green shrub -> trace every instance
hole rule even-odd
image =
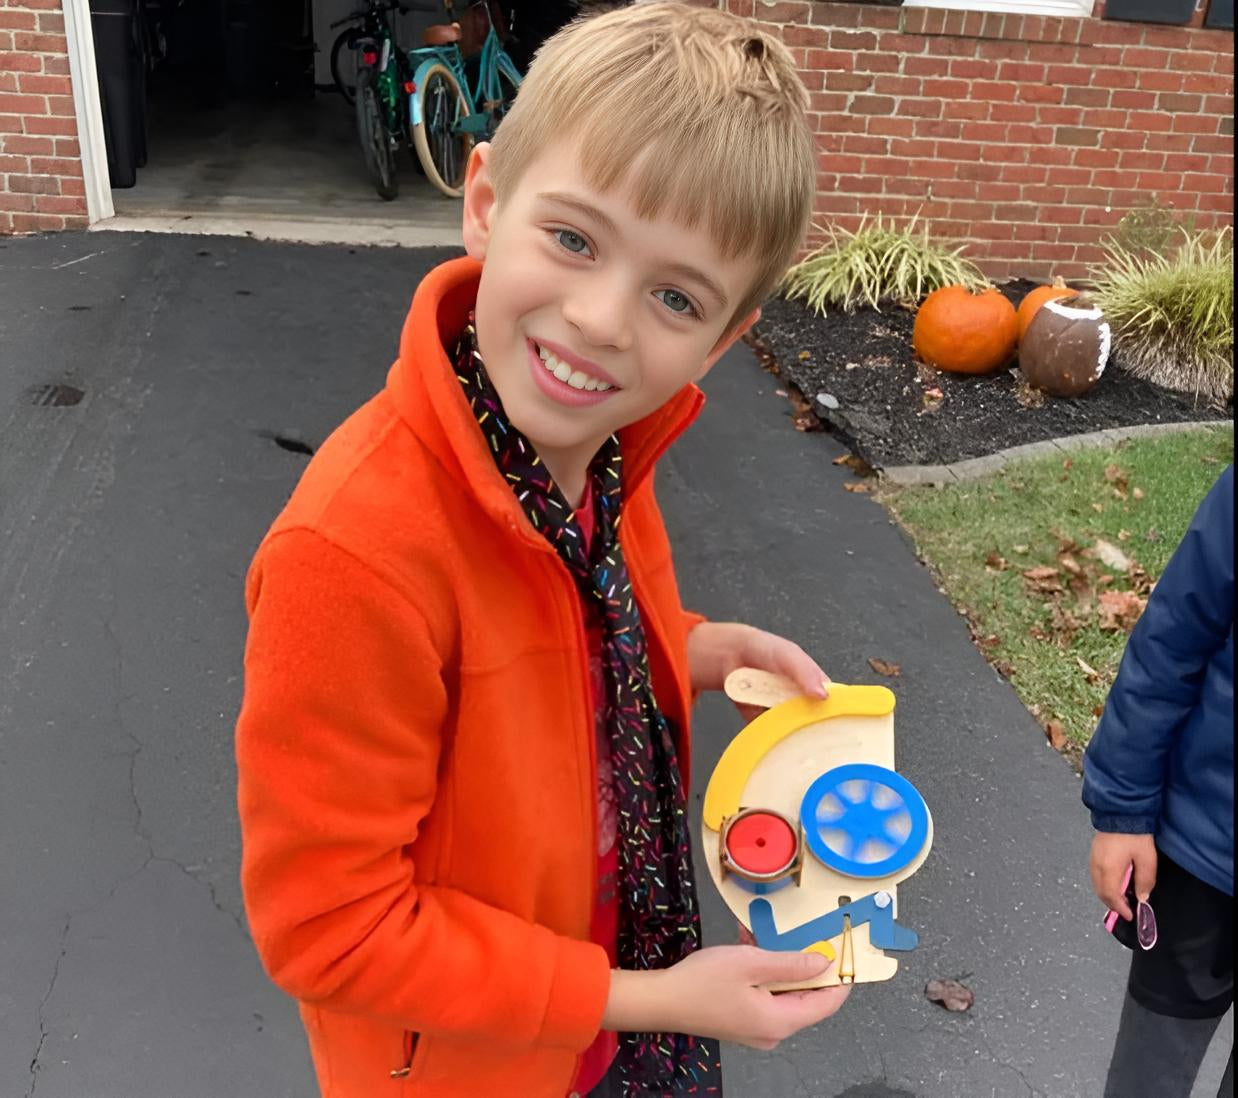
[[[1125,252],[1164,255],[1170,255],[1182,240],[1184,229],[1189,237],[1194,231],[1194,216],[1189,213],[1181,217],[1173,208],[1161,207],[1153,199],[1145,206],[1130,210],[1121,218],[1113,234],[1113,239]]]
[[[1133,374],[1164,387],[1219,404],[1233,398],[1233,236],[1229,227],[1217,233],[1195,232],[1179,227],[1181,241],[1176,249],[1136,250],[1112,237],[1106,241],[1106,264],[1093,271],[1095,300],[1107,316],[1113,335],[1113,347],[1123,365]]]
[[[810,309],[823,314],[829,305],[850,312],[864,304],[879,310],[884,302],[913,305],[938,287],[960,283],[976,289],[987,282],[976,266],[961,256],[963,246],[953,246],[932,238],[927,222],[916,232],[917,213],[904,228],[898,229],[892,220],[888,226],[879,214],[871,225],[866,214],[855,233],[833,225],[817,229],[828,237],[825,243],[788,271],[781,286],[787,299],[803,298]]]

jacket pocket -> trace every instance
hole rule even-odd
[[[402,1062],[390,1070],[389,1077],[396,1080],[409,1079],[412,1074],[417,1051],[420,1043],[421,1034],[414,1031],[406,1031],[403,1036],[403,1051]]]

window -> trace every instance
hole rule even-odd
[[[903,6],[909,8],[936,8],[960,11],[977,11],[1001,13],[1042,15],[1062,17],[1089,17],[1092,13],[1095,0],[903,0]]]

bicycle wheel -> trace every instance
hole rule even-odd
[[[392,138],[387,125],[385,109],[377,88],[375,70],[367,65],[358,72],[356,90],[355,107],[358,135],[371,179],[379,196],[385,200],[393,200],[398,194],[395,157]]]
[[[356,28],[349,28],[341,32],[334,41],[330,53],[330,69],[334,85],[345,101],[351,106],[354,102],[358,67],[357,58],[356,42],[358,35]]]
[[[436,63],[429,67],[415,93],[420,99],[421,122],[414,127],[414,143],[428,180],[448,197],[462,196],[468,157],[473,145],[472,135],[456,130],[457,123],[471,113],[470,102],[447,66]]]

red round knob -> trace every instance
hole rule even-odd
[[[796,835],[787,821],[775,813],[758,811],[746,815],[734,822],[728,830],[726,844],[727,854],[736,867],[745,872],[758,875],[772,874],[786,868],[793,861],[796,851]]]

